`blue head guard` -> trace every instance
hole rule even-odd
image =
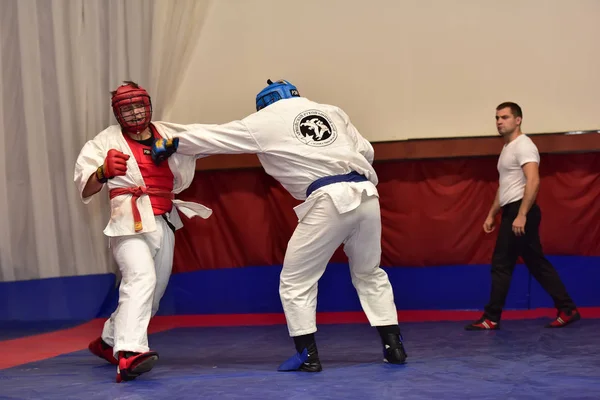
[[[269,79],[267,81],[268,85],[256,95],[256,109],[258,111],[279,100],[295,97],[300,97],[299,93],[296,87],[290,83],[284,80],[273,82]]]

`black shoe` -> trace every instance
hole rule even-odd
[[[297,371],[308,372],[321,372],[322,370],[322,366],[318,357],[314,357],[311,361],[309,356],[309,360],[305,361],[300,367]]]
[[[298,370],[304,372],[318,372],[322,371],[322,366],[318,354],[316,343],[314,340],[314,335],[310,334],[312,335],[307,335],[309,341],[302,344],[306,346],[300,350],[306,349],[308,354],[308,358],[301,365]],[[297,347],[303,341],[296,341]]]
[[[384,362],[394,364],[403,364],[406,362],[407,354],[405,350],[402,342],[401,335],[397,334],[388,334],[382,337]]]
[[[308,334],[295,337],[293,338],[297,352],[294,356],[291,357],[279,366],[278,370],[281,371],[322,372],[322,366],[318,356],[318,352],[314,336],[314,334]]]

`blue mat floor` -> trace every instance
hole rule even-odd
[[[364,325],[322,325],[316,335],[324,371],[317,374],[276,371],[277,366],[294,352],[293,341],[288,337],[285,326],[222,328],[181,328],[150,335],[151,348],[160,353],[160,360],[152,371],[131,382],[114,384],[116,368],[91,355],[85,350],[0,371],[0,399],[322,399],[600,399],[600,320],[584,320],[566,328],[554,330],[542,328],[548,320],[503,321],[503,330],[495,332],[467,332],[462,329],[464,323],[447,322],[402,324],[402,328],[409,359],[404,367],[383,364],[378,335],[374,329]]]

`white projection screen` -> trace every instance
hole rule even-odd
[[[345,109],[363,135],[373,142],[411,139],[495,135],[494,115],[496,106],[503,101],[514,101],[522,106],[524,114],[523,129],[525,133],[546,133],[600,129],[600,0],[370,0],[220,0],[212,2],[205,19],[202,33],[174,103],[169,105],[165,117],[180,123],[222,123],[241,118],[254,111],[254,97],[268,79],[286,78],[297,86],[302,95],[316,101],[337,105]]]

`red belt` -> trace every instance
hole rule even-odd
[[[131,202],[134,220],[134,226],[135,232],[139,232],[143,229],[141,220],[141,216],[138,209],[137,205],[137,201],[142,195],[146,194],[152,196],[157,196],[170,199],[174,199],[174,196],[172,192],[166,191],[160,189],[156,189],[145,187],[131,187],[127,188],[117,188],[110,190],[110,199],[113,199],[114,197],[126,194],[131,194],[132,196]]]

